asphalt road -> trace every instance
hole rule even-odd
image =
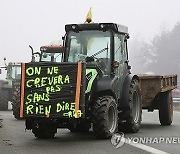
[[[78,134],[70,133],[70,131],[66,129],[58,129],[55,139],[49,139],[41,140],[35,138],[31,131],[25,131],[25,126],[23,120],[18,120],[14,119],[11,111],[0,111],[0,119],[3,118],[3,126],[0,130],[0,154],[48,154],[72,154],[87,154],[100,154],[107,153],[111,154],[115,153],[120,154],[120,153],[124,154],[139,153],[137,154],[156,153],[172,153],[176,154],[180,153],[180,112],[174,112],[174,120],[172,126],[160,126],[158,116],[158,112],[148,113],[143,111],[143,119],[141,128],[139,132],[135,134],[124,134],[126,144],[125,142],[120,148],[115,148],[111,143],[110,139],[106,140],[99,140],[95,138],[92,131],[88,133],[84,134],[80,133]]]

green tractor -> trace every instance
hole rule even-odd
[[[5,61],[5,66],[0,68],[3,69],[1,68],[5,69],[7,71],[6,74],[6,79],[5,81],[3,80],[0,81],[0,92],[1,90],[0,95],[0,102],[1,100],[0,105],[0,110],[8,110],[8,102],[11,101],[12,103],[13,99],[13,96],[14,86],[16,86],[16,82],[17,84],[20,83],[16,81],[19,81],[21,77],[21,63],[13,62],[9,62],[7,66],[6,62]],[[4,61],[6,60],[5,58]]]
[[[26,130],[32,130],[36,138],[53,138],[58,128],[67,128],[72,132],[88,132],[92,125],[95,136],[102,139],[109,138],[118,131],[129,132],[134,133],[138,132],[140,127],[142,114],[142,109],[147,109],[152,112],[155,109],[159,109],[159,116],[161,125],[170,125],[172,122],[173,109],[172,111],[173,102],[172,104],[171,90],[177,87],[177,75],[160,76],[156,75],[132,75],[130,71],[131,67],[129,67],[127,41],[129,36],[127,27],[113,23],[91,23],[89,24],[69,24],[65,26],[66,35],[63,37],[64,43],[64,49],[59,52],[62,54],[62,62],[34,62],[22,64],[21,93],[21,100],[20,117],[24,117],[26,121]]]
[[[39,138],[55,137],[54,136],[58,128],[67,128],[72,132],[85,132],[89,131],[92,122],[95,135],[99,138],[108,138],[118,131],[125,130],[131,132],[135,132],[139,131],[141,120],[141,116],[142,112],[141,107],[141,93],[137,75],[131,75],[130,70],[131,67],[128,64],[128,59],[127,40],[129,36],[127,27],[111,23],[94,23],[90,24],[71,24],[65,26],[66,33],[64,39],[64,51],[62,56],[63,62],[61,63],[26,63],[24,67],[24,79],[22,79],[22,88],[24,91],[21,96],[22,100],[21,116],[26,118],[26,129],[31,129],[35,136]]]
[[[58,46],[53,45],[51,46],[41,46],[40,49],[41,52],[34,52],[32,47],[30,46],[29,46],[32,52],[32,57],[31,62],[36,62],[34,61],[43,62],[61,62],[62,55],[61,54],[62,47],[60,45]],[[13,114],[16,119],[21,119],[20,116],[20,76],[18,79],[14,80],[13,84],[12,97],[12,106]],[[19,65],[19,70],[21,67],[21,62]],[[20,73],[21,75],[21,71],[19,71]]]
[[[66,31],[65,44],[65,62],[76,62],[81,61],[86,63],[86,80],[85,101],[86,109],[89,109],[87,116],[93,124],[93,128],[95,135],[99,138],[108,138],[112,136],[116,131],[120,131],[125,130],[129,132],[137,132],[139,129],[141,121],[141,95],[140,86],[138,82],[138,77],[135,75],[131,75],[130,70],[131,67],[128,64],[128,57],[127,40],[129,37],[128,28],[124,26],[112,23],[93,23],[89,24],[74,24],[65,26]],[[70,128],[81,130],[79,129],[85,125],[80,123],[79,126],[73,124]]]

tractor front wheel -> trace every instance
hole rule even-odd
[[[9,93],[9,89],[3,88],[5,89],[1,89],[0,92],[0,111],[7,111],[8,110],[8,106],[9,96],[10,98]]]
[[[13,114],[16,119],[21,119],[20,116],[20,86],[16,86],[18,87],[14,87],[12,97],[12,106]]]
[[[118,125],[118,115],[117,104],[115,100],[112,96],[102,96],[104,97],[99,97],[93,105],[92,111],[92,115],[93,129],[96,137],[102,139],[109,138],[115,133],[116,133]]]

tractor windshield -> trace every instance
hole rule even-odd
[[[44,62],[61,62],[62,54],[63,53],[48,52],[50,53],[46,52],[42,52],[41,55],[42,53],[41,61]]]
[[[21,65],[14,65],[10,67],[10,65],[8,69],[7,76],[8,76],[11,78],[16,79],[20,79],[21,75]],[[9,77],[7,77],[7,78],[8,78]]]
[[[69,55],[68,56],[68,62],[76,62],[80,61],[93,62],[100,66],[100,67],[104,72],[106,75],[107,71],[104,70],[107,70],[110,65],[110,32],[106,31],[107,32],[92,30],[94,31],[81,31],[77,33],[75,32],[71,32],[68,34],[68,38],[67,51]],[[86,60],[87,58],[93,60]]]

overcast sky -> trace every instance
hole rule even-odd
[[[93,22],[115,22],[129,27],[129,32],[132,40],[135,39],[142,39],[149,40],[159,33],[161,29],[171,30],[174,25],[180,20],[180,0],[0,0],[0,65],[3,66],[3,57],[7,57],[7,62],[12,61],[23,61],[25,62],[30,60],[31,53],[28,45],[31,45],[35,50],[39,50],[40,46],[47,44],[55,40],[60,40],[64,33],[64,25],[68,23],[83,23],[90,7],[92,7]]]

